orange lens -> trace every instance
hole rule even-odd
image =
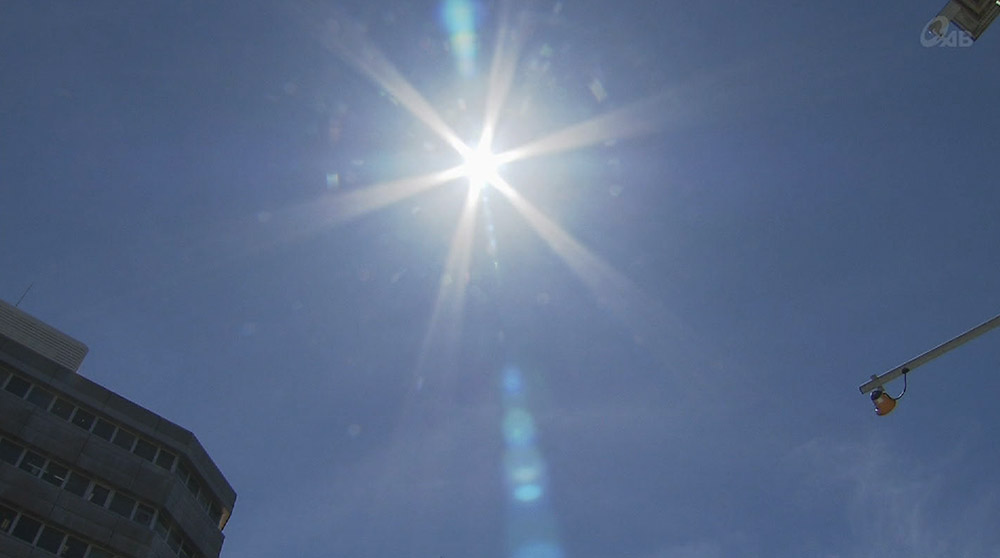
[[[884,416],[890,413],[896,407],[896,400],[884,392],[872,399],[875,406],[875,413],[880,416]]]

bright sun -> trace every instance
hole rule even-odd
[[[481,142],[478,147],[467,152],[464,158],[463,174],[469,179],[470,185],[475,188],[481,188],[495,181],[498,170],[498,162],[497,157],[485,142]]]
[[[458,164],[439,170],[346,190],[324,199],[322,223],[342,223],[411,198],[438,186],[469,180],[464,203],[452,235],[431,317],[421,347],[417,367],[422,370],[429,355],[443,348],[451,351],[462,338],[463,306],[468,286],[477,219],[481,212],[489,242],[488,251],[495,269],[499,269],[495,233],[485,188],[489,186],[537,234],[593,294],[599,304],[633,329],[639,339],[663,328],[653,306],[627,277],[596,255],[521,194],[500,173],[519,161],[564,153],[591,146],[609,145],[620,139],[656,132],[677,112],[673,94],[660,94],[629,104],[512,147],[494,152],[494,133],[520,65],[520,53],[528,35],[501,23],[485,93],[481,135],[477,144],[466,144],[430,103],[376,47],[366,36],[365,27],[355,22],[331,20],[328,46],[380,88],[397,105],[402,106],[459,156]],[[515,498],[530,500],[540,497],[529,482]],[[339,187],[339,174],[327,174],[328,187]]]

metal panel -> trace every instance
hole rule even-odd
[[[63,333],[5,302],[0,299],[0,335],[23,346],[53,362],[71,371],[77,371],[88,351],[86,345]]]

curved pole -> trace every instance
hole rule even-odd
[[[865,394],[897,378],[905,372],[909,372],[918,367],[964,344],[994,328],[1000,326],[1000,314],[958,336],[880,375],[873,375],[872,379],[859,387],[860,392]]]

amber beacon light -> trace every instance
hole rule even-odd
[[[884,389],[880,387],[871,392],[871,398],[875,407],[875,413],[880,416],[884,416],[888,414],[896,407],[897,399],[892,397],[883,390]]]
[[[869,394],[874,405],[876,415],[885,416],[894,410],[899,399],[905,394],[908,374],[914,369],[976,338],[990,330],[1000,326],[1000,314],[962,334],[880,375],[873,375],[870,380],[858,387],[862,394]],[[893,397],[886,392],[884,385],[902,375],[904,379],[904,386],[900,395]]]

